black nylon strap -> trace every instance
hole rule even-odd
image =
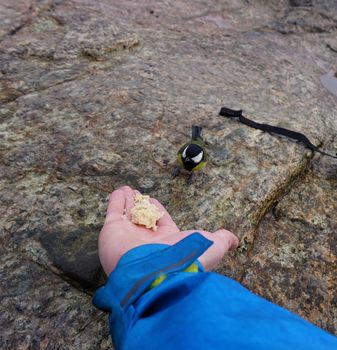
[[[314,152],[318,152],[324,155],[337,159],[337,156],[332,155],[320,150],[320,149],[310,142],[310,141],[304,134],[290,130],[285,128],[273,126],[268,124],[264,124],[258,123],[247,118],[242,115],[242,110],[234,110],[224,107],[222,107],[220,111],[219,115],[226,117],[233,118],[238,117],[240,122],[254,128],[273,133],[285,136],[301,142]]]

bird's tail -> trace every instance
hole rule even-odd
[[[201,138],[202,127],[193,125],[192,128],[192,140],[197,140]]]

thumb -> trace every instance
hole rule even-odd
[[[206,252],[200,256],[199,260],[205,269],[206,270],[210,270],[216,267],[219,263],[227,251],[233,250],[238,247],[239,241],[238,239],[232,232],[222,229],[213,233],[205,232],[201,233],[208,239],[214,242]]]

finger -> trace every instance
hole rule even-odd
[[[176,224],[175,223],[166,209],[159,201],[151,197],[150,202],[153,204],[157,207],[162,214],[162,216],[158,221],[158,227],[166,226],[170,226],[176,228],[177,228]]]
[[[206,231],[194,230],[190,230],[188,231],[184,231],[179,233],[179,234],[166,237],[164,244],[165,243],[170,244],[174,244],[193,233],[197,232],[201,234],[206,238],[211,241],[213,241],[213,243],[198,259],[206,271],[210,270],[216,267],[221,260],[225,252],[225,247],[221,240],[218,236]]]
[[[185,237],[191,234],[191,233],[198,232],[208,239],[213,241],[213,245],[208,248],[206,252],[201,255],[198,259],[205,269],[206,270],[210,270],[215,268],[219,264],[223,257],[226,252],[230,250],[235,249],[238,244],[238,240],[236,236],[232,232],[225,230],[219,230],[213,233],[206,231],[190,230],[180,233]]]
[[[215,268],[221,261],[225,253],[236,248],[238,244],[238,240],[235,235],[231,232],[226,230],[219,230],[213,233],[206,233],[205,237],[213,241],[214,242],[212,246],[199,258],[200,263],[204,266],[205,270],[211,270]]]
[[[126,215],[130,220],[131,216],[131,210],[134,206],[134,202],[135,196],[139,192],[130,188],[129,186],[125,186],[124,185],[123,190],[125,197],[125,213]]]
[[[221,229],[217,231],[213,233],[213,234],[217,236],[222,240],[225,245],[225,249],[227,251],[225,252],[234,250],[238,247],[239,243],[239,240],[235,234],[234,234],[230,231],[223,229]]]
[[[107,210],[106,221],[117,220],[115,219],[120,219],[123,214],[124,214],[125,202],[125,195],[123,190],[122,189],[118,189],[114,191],[113,191],[110,196]]]

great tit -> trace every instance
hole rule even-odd
[[[190,172],[188,183],[191,183],[194,171],[198,170],[202,168],[206,165],[207,159],[207,153],[205,149],[205,144],[201,135],[202,127],[192,125],[192,137],[190,141],[186,143],[179,149],[178,154],[178,161],[180,165],[176,168],[172,174],[173,178],[179,175],[181,167]]]

